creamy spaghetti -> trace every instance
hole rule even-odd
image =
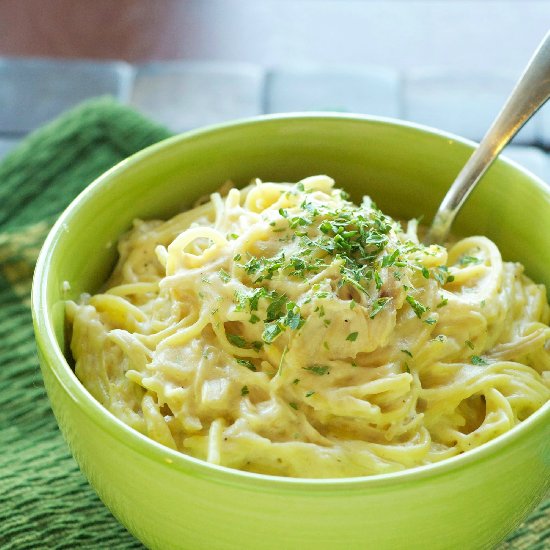
[[[244,190],[230,189],[225,198],[214,192],[209,202],[166,221],[137,221],[119,243],[119,262],[102,292],[67,304],[77,375],[91,394],[120,420],[163,445],[211,463],[258,473],[298,477],[344,477],[385,473],[435,462],[468,451],[507,431],[536,411],[550,398],[549,308],[544,287],[527,279],[520,264],[504,262],[495,244],[482,236],[468,237],[447,247],[420,244],[414,219],[404,227],[381,212],[368,197],[356,207],[328,176],[314,176],[296,184],[255,182]]]

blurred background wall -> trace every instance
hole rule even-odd
[[[292,62],[346,63],[389,66],[400,69],[416,66],[441,66],[461,70],[520,70],[535,46],[550,26],[550,2],[546,0],[186,0],[0,0],[0,55],[48,56],[123,59],[131,62],[173,58],[203,60],[244,61],[273,65]]]
[[[497,114],[532,53],[550,27],[550,0],[0,0],[0,159],[18,144],[29,132],[85,99],[109,94],[176,132],[231,119],[284,111],[333,110],[388,116],[425,124],[479,140]],[[550,182],[550,105],[546,106],[520,133],[506,153]]]

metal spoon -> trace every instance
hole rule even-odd
[[[455,217],[471,192],[501,151],[522,127],[550,97],[550,31],[545,37],[535,52],[504,106],[478,146],[460,172],[444,198],[435,216],[426,238],[426,242],[442,244],[447,237]]]

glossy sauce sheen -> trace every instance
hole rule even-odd
[[[208,203],[166,221],[138,221],[119,243],[120,261],[102,293],[67,304],[77,375],[96,399],[127,424],[169,447],[216,464],[255,472],[294,477],[346,477],[391,472],[441,460],[465,452],[505,432],[540,408],[550,397],[549,309],[544,288],[527,279],[520,264],[503,262],[495,244],[483,237],[468,237],[449,247],[423,246],[418,241],[415,220],[404,230],[366,198],[360,206],[353,205],[328,176],[313,176],[296,184],[256,182],[242,191],[231,189],[225,198],[215,193]]]

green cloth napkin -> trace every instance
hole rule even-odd
[[[41,244],[56,217],[85,186],[101,173],[134,152],[169,136],[167,130],[147,120],[137,113],[108,99],[99,99],[86,103],[33,133],[0,163],[0,543],[0,549],[131,549],[144,548],[115,519],[95,494],[78,468],[59,432],[45,393],[36,356],[29,300],[33,268]],[[550,547],[550,499],[547,499],[498,550],[542,550]]]

